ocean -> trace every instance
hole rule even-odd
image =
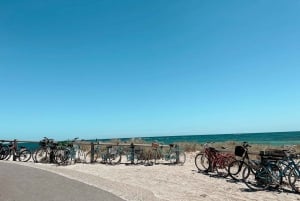
[[[243,142],[245,141],[252,144],[256,144],[279,145],[289,145],[300,144],[300,131],[295,131],[291,132],[279,132],[257,133],[231,134],[222,134],[200,135],[192,135],[172,136],[140,137],[136,137],[147,142],[153,142],[155,141],[164,144],[169,144],[179,142],[203,143],[208,142],[219,142],[234,141]],[[124,141],[128,141],[133,138],[121,138],[120,140]],[[108,141],[112,139],[105,139],[101,141]]]
[[[192,135],[170,136],[166,136],[144,137],[135,137],[138,139],[145,141],[149,143],[156,142],[163,144],[170,144],[180,142],[200,143],[201,144],[208,142],[220,142],[233,141],[242,142],[246,141],[250,144],[262,144],[279,146],[284,145],[293,145],[300,144],[300,131],[295,131],[291,132],[279,132],[257,133],[231,134],[222,134],[200,135]],[[22,143],[22,145],[33,150],[38,148],[38,143]],[[119,138],[119,140],[124,141],[129,141],[133,138]],[[103,139],[99,138],[100,141],[105,142],[112,140],[113,139]],[[96,141],[92,139],[88,141]]]

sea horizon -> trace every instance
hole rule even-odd
[[[137,137],[115,138],[110,138],[102,139],[98,138],[94,140],[92,138],[90,141],[100,140],[101,141],[109,141],[114,139],[118,139],[122,141],[129,141],[133,139],[139,139],[143,140],[147,142],[151,142],[155,141],[164,144],[169,144],[179,142],[201,143],[210,142],[220,142],[233,141],[242,142],[246,141],[250,143],[257,144],[279,145],[283,145],[300,144],[300,131],[278,131],[276,132],[268,132],[246,133],[238,133],[216,134],[198,134],[176,135],[172,135],[144,137]]]

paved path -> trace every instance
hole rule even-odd
[[[112,194],[97,188],[87,185],[83,183],[66,178],[53,173],[33,168],[22,166],[16,164],[6,163],[0,163],[0,200],[3,201],[123,201],[122,199]]]

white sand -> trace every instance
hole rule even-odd
[[[78,164],[66,166],[58,166],[51,164],[37,164],[30,162],[28,163],[14,162],[22,165],[39,168],[45,170],[50,171],[69,178],[83,182],[110,192],[126,200],[135,200],[154,201],[159,200],[182,201],[211,200],[218,201],[241,200],[259,200],[263,201],[270,200],[300,200],[300,195],[294,193],[280,192],[276,191],[270,192],[265,191],[253,192],[249,192],[247,186],[242,183],[232,183],[229,179],[217,178],[202,174],[197,172],[194,162],[195,153],[191,153],[187,155],[187,161],[183,166],[175,165],[155,165],[151,166],[135,165],[131,166],[122,164],[113,166],[100,164]]]

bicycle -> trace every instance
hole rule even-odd
[[[73,162],[76,163],[81,162],[85,162],[86,160],[86,156],[84,152],[80,148],[80,144],[76,142],[78,139],[79,138],[75,138],[71,141],[66,143],[68,144],[64,145],[61,145],[63,146],[58,147],[55,153],[55,159],[56,163],[60,165],[64,164],[68,164]]]
[[[231,178],[236,181],[241,181],[242,179],[242,174],[245,167],[247,167],[247,165],[258,166],[256,165],[260,162],[254,161],[249,159],[248,150],[249,147],[251,147],[247,142],[243,142],[242,146],[236,146],[235,149],[235,156],[240,158],[242,159],[236,159],[229,164],[228,169],[228,173]]]
[[[281,170],[283,179],[282,184],[285,184],[290,186],[291,187],[289,180],[289,175],[291,171],[296,166],[300,166],[300,161],[295,162],[297,161],[294,160],[298,157],[297,156],[296,154],[295,156],[296,150],[294,149],[295,145],[291,146],[286,146],[287,151],[283,151],[285,152],[285,156],[282,160],[278,160],[277,163],[277,165],[280,169]]]
[[[180,150],[178,145],[173,144],[169,144],[169,148],[166,152],[164,149],[164,146],[157,143],[152,143],[152,155],[154,160],[154,164],[158,164],[164,162],[162,161],[167,161],[171,164],[178,164],[182,165],[184,164],[186,160],[186,156],[184,152],[185,151]]]
[[[235,159],[233,154],[229,153],[222,153],[218,151],[214,148],[208,145],[214,142],[208,142],[204,144],[204,150],[196,155],[195,158],[195,164],[197,168],[199,171],[208,172],[212,172],[216,171],[218,175],[224,177],[224,178],[228,176],[228,165]]]
[[[288,180],[289,184],[293,190],[297,193],[300,193],[300,161],[296,162],[295,159],[295,158],[299,159],[299,155],[294,154],[289,151],[287,151],[285,152],[286,158],[287,164],[287,168],[283,170],[289,170],[289,172],[288,176]],[[288,171],[283,172],[285,173],[288,172]]]
[[[26,147],[22,146],[21,145],[19,150],[18,147],[18,145],[16,141],[15,139],[14,141],[9,143],[8,146],[8,152],[5,153],[8,153],[6,157],[3,159],[8,160],[12,157],[13,157],[13,160],[17,159],[22,162],[26,162],[30,160],[31,156],[31,152]]]
[[[117,146],[108,145],[106,148],[106,152],[102,153],[101,156],[102,160],[101,163],[112,164],[110,165],[115,165],[120,163],[122,158],[122,151],[121,147],[117,145]]]
[[[33,158],[34,162],[39,163],[49,163],[47,162],[55,163],[55,153],[57,149],[58,143],[54,142],[54,140],[46,137],[44,137],[39,143],[40,146],[35,153],[34,157]]]
[[[101,150],[101,146],[99,144],[95,144],[94,147],[94,157],[92,162],[97,162],[99,158],[100,160],[102,152]],[[91,151],[89,151],[86,153],[86,157],[85,161],[86,163],[90,163],[91,161]]]
[[[271,187],[278,188],[283,182],[284,173],[283,171],[278,164],[279,164],[279,161],[282,161],[286,155],[286,150],[274,150],[270,151],[260,152],[261,160],[261,162],[256,164],[256,166],[250,166],[248,163],[246,168],[244,168],[243,173],[243,181],[250,190],[256,191],[260,190],[264,190]],[[290,161],[288,165],[294,165],[293,160],[290,160],[291,158],[288,160]]]
[[[144,158],[144,154],[143,149],[140,148],[142,147],[139,147],[135,146],[132,142],[129,148],[129,150],[125,151],[125,153],[127,160],[128,161],[132,164],[136,164],[143,163]]]

